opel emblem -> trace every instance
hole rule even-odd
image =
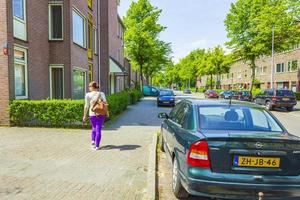
[[[260,149],[263,148],[263,144],[259,142],[258,142],[255,144],[256,148]]]

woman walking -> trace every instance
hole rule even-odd
[[[84,114],[83,119],[84,123],[87,119],[87,112],[89,115],[90,120],[92,127],[92,131],[91,135],[92,145],[95,149],[95,150],[99,150],[100,143],[101,139],[101,132],[102,126],[105,120],[105,116],[101,115],[97,116],[92,110],[95,104],[99,99],[103,102],[106,103],[106,98],[104,93],[103,92],[99,92],[99,86],[97,82],[91,82],[89,85],[89,92],[86,94],[85,99]]]

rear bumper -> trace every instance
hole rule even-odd
[[[298,103],[296,102],[287,102],[289,103],[285,102],[273,102],[271,105],[274,107],[293,107]]]
[[[259,192],[263,192],[264,196],[263,200],[293,200],[300,199],[300,176],[292,177],[286,177],[282,178],[282,183],[280,183],[280,177],[265,176],[266,179],[262,181],[254,181],[254,175],[236,174],[230,174],[212,173],[210,170],[204,169],[204,176],[198,178],[194,178],[190,177],[186,178],[182,175],[183,184],[186,189],[190,194],[198,196],[204,196],[216,198],[235,199],[252,200],[257,199]],[[199,175],[197,171],[198,177]]]

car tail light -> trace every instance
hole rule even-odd
[[[200,141],[193,143],[190,147],[190,148],[187,161],[188,165],[193,167],[210,168],[211,166],[210,162],[208,145],[207,141]]]
[[[277,97],[272,97],[272,101],[277,101],[278,100]]]

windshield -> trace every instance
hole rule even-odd
[[[163,96],[174,96],[174,95],[173,91],[170,91],[164,90],[159,92],[161,93],[158,95]]]
[[[292,91],[288,90],[276,90],[276,95],[279,96],[294,96],[294,93]]]
[[[200,128],[204,130],[233,130],[252,131],[275,132],[284,132],[280,126],[270,114],[263,109],[259,108],[252,108],[244,106],[230,106],[232,107],[226,106],[208,106],[202,107],[202,105],[199,109]]]

